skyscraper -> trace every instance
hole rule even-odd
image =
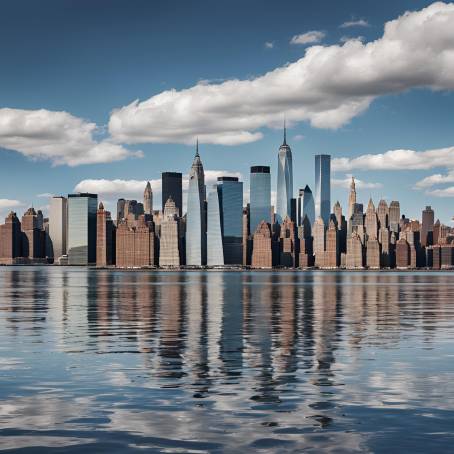
[[[273,264],[272,247],[272,241],[271,230],[269,224],[262,220],[253,234],[253,243],[252,262],[251,264],[252,268],[271,268]]]
[[[329,224],[331,204],[330,199],[330,162],[331,158],[330,155],[315,155],[315,217],[322,217],[325,225]]]
[[[280,224],[284,220],[286,216],[291,217],[291,200],[293,196],[293,177],[292,154],[291,149],[286,142],[286,129],[284,124],[284,140],[282,145],[280,146],[278,154],[278,170],[277,181],[276,204],[276,214],[277,220]]]
[[[378,238],[378,222],[375,207],[371,198],[370,199],[366,210],[365,223],[365,227],[368,239],[375,240]]]
[[[221,211],[220,194],[218,190],[218,185],[214,185],[208,195],[207,236],[207,266],[220,266],[224,265],[224,254],[221,222]]]
[[[389,223],[390,231],[395,233],[399,233],[400,215],[400,203],[397,201],[393,201],[390,203],[389,210]]]
[[[87,265],[96,263],[96,252],[97,194],[80,193],[78,194],[72,194],[68,195],[68,260],[69,265]]]
[[[52,197],[50,201],[49,230],[49,234],[51,245],[51,257],[53,257],[55,263],[64,255],[67,253],[67,198],[60,196],[56,197]]]
[[[163,215],[161,222],[161,227],[159,255],[159,265],[166,267],[176,267],[180,266],[180,241],[179,210],[171,197],[170,196],[164,206]]]
[[[422,218],[421,235],[420,239],[422,247],[428,246],[433,244],[434,217],[434,212],[431,206],[426,206],[425,210],[422,211]]]
[[[31,261],[43,258],[45,253],[44,238],[44,233],[39,226],[41,224],[39,220],[36,212],[33,207],[25,212],[22,218],[22,257],[29,259]]]
[[[356,196],[356,186],[355,181],[353,175],[351,181],[349,197],[348,208],[348,213],[347,222],[350,222],[350,220],[353,214],[353,209],[357,199]]]
[[[325,225],[323,219],[319,216],[314,223],[312,231],[313,235],[313,253],[315,257],[315,266],[322,267],[324,266],[325,250]]]
[[[265,223],[271,223],[271,188],[270,167],[266,166],[251,166],[250,183],[250,234],[253,235],[261,221],[265,221]]]
[[[147,215],[151,216],[153,211],[153,193],[152,191],[150,182],[148,180],[146,187],[144,191],[144,200],[143,204],[144,210],[144,214]]]
[[[379,202],[377,210],[378,221],[379,223],[379,228],[387,228],[389,224],[389,209],[386,201],[382,199]]]
[[[125,204],[126,202],[124,198],[120,198],[117,202],[117,218],[116,216],[117,225],[119,224],[121,220],[125,218]]]
[[[304,216],[307,216],[309,222],[312,227],[315,221],[315,208],[314,199],[310,188],[307,184],[304,189],[299,189],[298,206],[298,226],[301,226],[303,222]]]
[[[162,172],[162,204],[163,210],[166,202],[170,198],[172,198],[178,210],[178,215],[180,218],[183,214],[182,195],[182,174],[178,172]]]
[[[239,181],[237,177],[219,177],[217,181],[217,188],[219,197],[220,215],[222,237],[224,257],[224,263],[231,265],[242,265],[242,224],[243,202],[243,183]]]
[[[0,226],[0,263],[5,264],[13,264],[21,254],[21,224],[15,212],[11,211],[5,219],[5,224]]]
[[[114,227],[110,212],[105,210],[101,201],[97,213],[97,230],[96,253],[96,263],[97,267],[105,267],[114,264],[115,254],[115,236]]]
[[[202,266],[206,264],[206,236],[205,213],[205,201],[206,199],[205,192],[204,169],[200,158],[197,141],[196,152],[189,176],[189,181],[186,224],[186,264],[189,266]]]

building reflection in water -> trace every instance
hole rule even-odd
[[[445,301],[452,301],[453,293],[449,274],[421,273],[247,272],[130,272],[57,268],[7,268],[0,273],[0,330],[8,337],[35,336],[36,342],[48,343],[46,348],[71,353],[136,354],[148,385],[163,388],[185,388],[194,398],[207,399],[215,393],[229,397],[221,405],[245,405],[255,409],[279,409],[290,412],[302,408],[310,411],[322,426],[330,425],[330,419],[322,414],[335,406],[336,394],[341,393],[344,378],[359,365],[362,350],[376,348],[395,349],[418,329],[422,329],[427,346],[436,337],[437,329],[451,320],[453,310]],[[305,397],[305,385],[312,385],[311,399]]]

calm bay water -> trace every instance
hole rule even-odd
[[[294,452],[453,452],[454,440],[454,275],[449,273],[235,272],[192,272],[182,273],[102,271],[72,268],[0,268],[0,449],[25,449],[53,452],[121,452],[148,449],[161,452]]]

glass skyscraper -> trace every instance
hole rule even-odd
[[[330,194],[330,163],[331,159],[330,155],[315,155],[315,217],[318,218],[319,216],[324,220],[325,226],[329,225],[329,221],[331,209]]]
[[[293,196],[293,177],[292,154],[290,147],[286,144],[286,130],[284,126],[284,140],[282,145],[280,146],[278,154],[278,170],[277,181],[276,204],[276,216],[278,222],[282,222],[286,216],[291,217],[291,200]]]
[[[204,169],[199,154],[197,145],[196,153],[189,176],[188,200],[187,205],[186,228],[186,264],[189,266],[202,266],[206,264],[206,232],[205,209],[205,202],[206,196],[205,192]]]
[[[217,183],[219,198],[221,226],[223,242],[224,258],[224,264],[238,265],[242,264],[242,234],[243,212],[243,183],[238,181],[237,177],[219,177]]]
[[[268,223],[271,223],[271,187],[270,166],[251,166],[250,183],[250,233],[252,236],[262,220]]]
[[[179,216],[182,216],[182,174],[177,172],[162,172],[162,204],[163,210],[167,201],[171,197],[179,211]]]
[[[49,222],[49,233],[50,245],[49,252],[56,263],[60,257],[67,254],[67,198],[59,196],[61,197],[52,197],[50,201]]]
[[[221,212],[219,194],[217,185],[214,185],[208,195],[207,232],[207,266],[219,266],[224,265],[224,256],[222,235],[221,222]]]
[[[307,184],[304,189],[299,189],[298,206],[298,225],[302,227],[304,218],[306,215],[311,226],[312,227],[315,221],[315,208],[314,199],[310,188]]]
[[[68,195],[68,236],[67,240],[68,260],[69,265],[88,265],[96,263],[97,214],[97,200],[98,198],[96,194],[80,193],[82,194],[72,194]]]

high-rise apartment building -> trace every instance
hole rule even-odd
[[[325,224],[328,225],[330,216],[331,204],[330,198],[331,194],[330,190],[331,180],[330,173],[331,175],[330,167],[331,159],[330,155],[315,155],[315,214],[316,218],[320,216]]]
[[[291,219],[291,200],[293,196],[293,169],[291,148],[286,144],[286,129],[284,125],[284,138],[283,143],[280,147],[278,153],[278,171],[277,180],[276,203],[276,214],[277,220],[280,224],[287,216]]]
[[[51,198],[50,202],[49,221],[49,239],[50,243],[49,248],[50,252],[49,253],[50,257],[54,259],[54,263],[58,263],[60,258],[67,254],[67,197],[56,196]]]
[[[307,184],[304,189],[299,189],[298,204],[298,226],[302,226],[304,218],[306,215],[311,226],[315,223],[315,205],[313,195],[310,188]]]
[[[272,268],[273,264],[272,245],[272,237],[271,232],[270,225],[264,221],[261,221],[256,230],[253,236],[253,243],[252,262],[251,264],[252,268]]]
[[[252,236],[261,222],[261,221],[265,221],[265,223],[271,223],[271,186],[270,167],[266,166],[251,166],[250,181],[250,227],[249,231]]]
[[[178,172],[162,172],[162,207],[164,207],[168,199],[171,198],[175,204],[175,205],[178,210],[178,216],[181,217],[183,216],[182,189],[182,174]]]
[[[67,240],[68,260],[69,265],[92,265],[96,264],[96,244],[97,212],[97,194],[80,193],[78,194],[72,194],[68,195],[68,236]]]
[[[196,152],[189,176],[188,201],[187,205],[186,226],[186,264],[189,266],[202,266],[206,264],[206,222],[205,203],[206,197],[203,165],[201,161],[197,143]]]

